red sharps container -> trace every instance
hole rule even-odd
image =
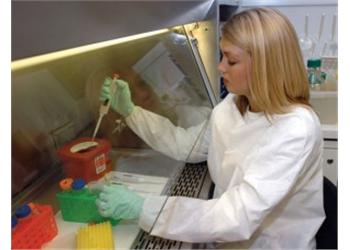
[[[62,161],[66,177],[75,179],[78,178],[83,178],[87,182],[99,179],[112,170],[112,163],[109,154],[111,147],[111,145],[109,141],[103,139],[99,139],[95,138],[93,142],[91,138],[80,138],[65,145],[58,150],[58,154]]]

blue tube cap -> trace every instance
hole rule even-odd
[[[23,205],[16,210],[15,212],[15,216],[18,218],[23,218],[27,216],[31,213],[31,209],[29,205],[25,204],[26,205]]]
[[[17,224],[18,222],[16,217],[14,216],[12,216],[11,221],[11,228],[14,228]]]
[[[79,190],[83,188],[84,188],[84,187],[86,184],[84,180],[82,179],[77,179],[73,181],[72,185],[72,189],[75,190]]]

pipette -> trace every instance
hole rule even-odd
[[[111,101],[110,99],[106,99],[100,106],[99,112],[99,116],[93,135],[92,140],[93,142],[95,138],[98,130],[100,126],[103,116],[107,114],[111,103]],[[116,86],[114,83],[119,77],[119,75],[118,74],[114,74],[113,77],[110,87],[110,93],[112,97],[115,94],[116,90]]]

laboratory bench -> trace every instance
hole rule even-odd
[[[330,83],[325,83],[311,89],[311,95],[310,102],[313,107],[317,113],[319,117],[321,124],[322,133],[324,142],[323,155],[323,168],[324,176],[328,178],[334,185],[338,185],[338,98],[337,83],[328,84]]]

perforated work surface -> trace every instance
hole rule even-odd
[[[176,179],[175,184],[170,189],[170,195],[173,196],[198,197],[200,193],[201,188],[204,182],[207,171],[207,167],[206,163],[202,163],[192,164],[187,163],[180,174]],[[145,232],[141,230],[134,243],[131,249],[179,249],[186,244],[188,248],[188,244],[178,241],[174,241],[152,236]]]

